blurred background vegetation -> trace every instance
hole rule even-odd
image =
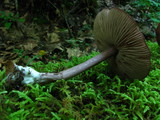
[[[118,7],[122,9],[131,15],[135,20],[138,24],[140,28],[147,40],[155,41],[155,30],[159,22],[160,24],[160,4],[159,0],[80,0],[82,1],[76,0],[31,0],[27,1],[19,0],[0,0],[0,43],[1,41],[0,50],[6,52],[0,52],[0,61],[3,61],[7,59],[15,60],[18,56],[23,55],[23,57],[38,56],[35,58],[39,58],[39,56],[47,56],[48,59],[44,61],[49,61],[53,56],[51,55],[60,55],[63,57],[67,58],[72,56],[72,54],[80,56],[83,51],[90,52],[96,49],[94,42],[94,38],[92,32],[92,28],[95,16],[102,9],[107,8]],[[21,62],[27,63],[28,61]],[[75,51],[73,53],[70,51]],[[17,61],[22,61],[18,59]],[[44,60],[43,58],[40,59]]]

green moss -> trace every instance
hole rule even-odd
[[[23,91],[18,90],[6,91],[4,86],[5,80],[4,71],[0,71],[0,80],[1,78],[0,87],[0,115],[2,119],[19,120],[35,120],[39,119],[44,120],[86,120],[90,119],[95,120],[108,120],[112,119],[127,120],[133,119],[136,120],[140,120],[149,119],[156,120],[160,119],[160,75],[159,62],[160,64],[159,55],[159,47],[157,43],[147,42],[148,45],[151,51],[152,59],[152,67],[150,73],[143,81],[137,80],[132,81],[128,80],[122,80],[117,76],[111,78],[105,74],[106,69],[108,64],[105,61],[90,69],[70,79],[66,80],[59,80],[49,84],[45,85],[41,85],[37,84],[33,85],[27,85]],[[75,65],[83,62],[94,56],[99,53],[94,52],[90,55],[77,58],[73,56],[72,60],[62,60],[56,63],[51,63],[45,64],[41,62],[34,63],[33,66],[36,70],[46,72],[57,72],[71,67]]]

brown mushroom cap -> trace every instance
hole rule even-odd
[[[149,73],[150,67],[150,52],[145,42],[144,36],[143,35],[140,31],[136,23],[128,14],[121,10],[117,8],[112,8],[111,10],[105,9],[98,13],[98,14],[95,19],[94,25],[94,29],[95,39],[97,43],[98,48],[102,51],[103,51],[111,47],[113,47],[118,51],[116,55],[111,58],[112,63],[111,65],[115,72],[121,75],[126,78],[135,79],[142,79]]]

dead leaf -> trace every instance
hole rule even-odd
[[[82,51],[78,48],[67,48],[68,58],[70,58],[74,56],[79,57],[82,55]]]
[[[53,32],[54,33],[48,33],[47,36],[49,42],[52,43],[60,42],[59,35]]]
[[[10,73],[14,72],[15,68],[14,63],[13,62],[9,60],[10,61],[6,61],[4,64],[6,71],[6,75],[8,75]]]
[[[61,47],[61,43],[54,43],[50,44],[47,44],[46,46],[46,50],[49,52],[51,52],[55,50],[55,49],[59,49],[59,50],[63,51],[63,48]]]
[[[38,46],[37,42],[33,41],[28,41],[28,42],[22,45],[25,50],[31,51],[37,46]]]

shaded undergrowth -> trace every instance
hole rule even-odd
[[[8,119],[13,120],[72,120],[108,120],[113,119],[124,120],[128,120],[132,119],[137,120],[160,120],[160,55],[160,49],[156,43],[148,42],[148,45],[151,51],[152,59],[151,58],[152,65],[151,70],[148,76],[143,80],[136,80],[132,81],[128,80],[123,80],[116,76],[112,77],[114,78],[109,77],[107,70],[108,63],[105,61],[90,69],[70,79],[66,80],[59,80],[49,84],[45,85],[41,85],[37,84],[33,85],[27,85],[24,90],[17,90],[7,91],[4,86],[5,82],[5,71],[0,71],[0,113],[1,119],[6,120]],[[94,52],[90,55],[77,58],[75,56],[70,60],[61,60],[60,62],[52,63],[45,64],[41,62],[34,63],[32,67],[41,72],[57,72],[71,67],[82,62],[87,60],[98,53]]]

